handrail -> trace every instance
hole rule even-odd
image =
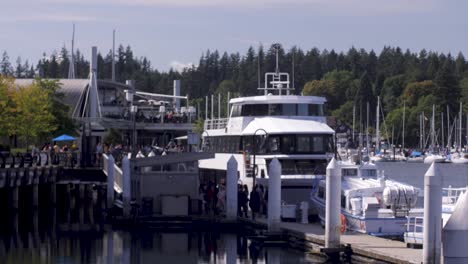
[[[117,164],[114,164],[114,190],[119,193],[122,193],[123,183],[123,173],[121,169],[119,168]],[[106,153],[102,155],[103,159],[103,171],[106,175],[107,176],[109,171],[108,170],[108,163],[109,157]]]

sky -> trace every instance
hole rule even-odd
[[[468,8],[468,1],[460,0],[0,0],[0,52],[7,51],[13,65],[19,56],[36,64],[44,52],[49,55],[65,46],[70,50],[73,22],[76,26],[75,45],[88,58],[93,45],[104,55],[112,48],[112,31],[116,29],[116,43],[131,46],[135,56],[146,56],[157,70],[166,71],[172,67],[177,69],[198,61],[203,52],[214,50],[245,53],[249,46],[258,47],[260,43],[267,47],[273,43],[280,43],[287,49],[295,45],[305,50],[313,48],[344,51],[352,47],[376,50],[378,54],[385,45],[397,46],[417,53],[422,49],[455,54],[461,52],[468,56],[468,18],[465,13]]]

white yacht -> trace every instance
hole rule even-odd
[[[450,186],[447,188],[442,188],[442,227],[445,227],[448,221],[454,212],[458,203],[467,191],[468,187],[454,188]],[[407,217],[407,229],[404,235],[404,240],[407,246],[407,247],[422,246],[423,242],[423,216],[419,217]]]
[[[227,162],[233,155],[238,164],[239,183],[246,184],[251,192],[254,184],[268,185],[268,166],[273,158],[277,158],[282,166],[282,200],[287,203],[292,203],[296,204],[302,201],[309,201],[309,195],[315,178],[324,176],[327,162],[332,157],[334,150],[333,137],[335,132],[327,125],[323,107],[326,101],[325,97],[293,95],[289,93],[291,92],[289,73],[278,72],[278,57],[276,71],[265,74],[265,86],[257,89],[265,91],[263,95],[258,96],[234,98],[229,101],[230,115],[227,119],[213,119],[206,120],[204,126],[202,151],[214,152],[216,156],[212,159],[200,160],[199,165],[201,179],[218,180],[226,177]]]
[[[374,163],[359,163],[348,161],[337,161],[342,179],[341,204],[342,230],[348,230],[378,236],[402,236],[406,229],[406,225],[407,221],[406,216],[422,216],[423,210],[421,205],[423,201],[422,196],[422,191],[418,188],[399,182],[387,179]],[[325,219],[325,199],[326,181],[321,179],[318,185],[311,194],[311,199],[319,212],[319,217],[324,225]]]

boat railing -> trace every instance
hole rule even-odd
[[[123,172],[121,168],[116,164],[114,164],[114,189],[116,189],[118,193],[121,193],[122,192],[123,184]],[[108,167],[108,163],[109,157],[107,154],[103,154],[103,161],[102,166],[103,164],[103,171],[105,175],[108,175],[109,172]]]
[[[204,130],[221,129],[227,128],[228,118],[220,118],[218,119],[209,119],[205,120],[204,126]]]
[[[450,186],[447,188],[442,188],[442,194],[443,198],[442,203],[445,204],[456,204],[457,201],[461,194],[467,191],[467,189],[466,187],[456,188]]]
[[[418,233],[422,233],[423,231],[423,225],[424,227],[423,221],[424,217],[418,216],[419,217],[413,216],[407,216],[406,232]]]

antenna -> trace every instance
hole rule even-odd
[[[69,66],[68,79],[75,79],[75,75],[74,60],[74,44],[75,28],[75,24],[73,24],[72,40],[71,47],[71,53],[70,62]]]
[[[116,82],[115,81],[115,28],[113,31],[113,38],[112,55],[112,81]]]
[[[295,48],[293,48],[292,53],[292,88],[296,89],[295,88]]]
[[[260,71],[260,53],[258,53],[257,58],[257,71],[258,75],[257,73],[258,84],[258,88],[260,88],[260,81],[261,83],[260,76],[261,72]]]
[[[275,71],[278,76],[279,73],[279,53],[280,45],[278,44],[274,44],[274,48],[276,51],[276,67]]]

